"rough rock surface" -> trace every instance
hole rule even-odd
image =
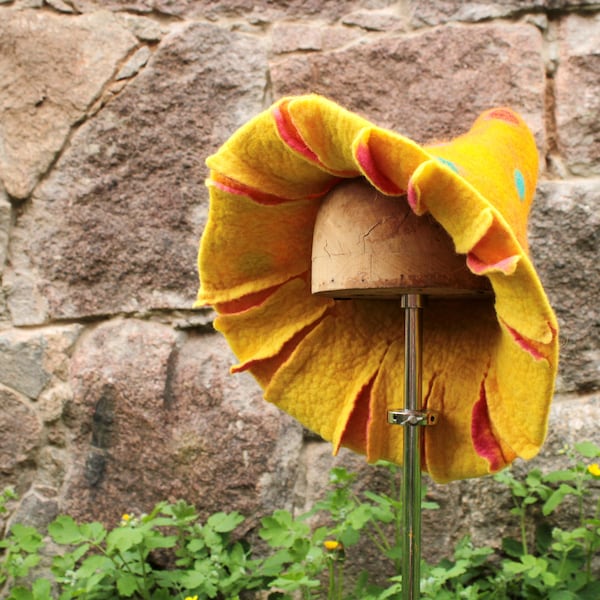
[[[157,498],[175,500],[183,497],[194,498],[205,513],[219,511],[226,497],[227,506],[249,515],[265,510],[270,494],[280,502],[290,487],[282,482],[293,477],[293,452],[301,446],[301,430],[274,408],[265,407],[260,395],[255,392],[249,397],[243,380],[228,377],[228,368],[232,358],[223,340],[215,335],[180,335],[166,325],[134,319],[109,321],[90,332],[80,341],[72,362],[73,403],[70,409],[74,438],[74,464],[66,482],[69,512],[81,518],[90,514],[106,523],[115,522],[123,512],[140,513],[151,509]]]
[[[5,486],[12,485],[21,490],[28,488],[35,476],[35,452],[42,443],[42,426],[33,408],[27,399],[6,387],[0,385],[0,405],[2,409],[0,413],[0,485],[3,490]]]
[[[205,221],[206,195],[203,183],[207,173],[203,163],[207,154],[261,107],[266,73],[266,58],[250,37],[226,32],[212,25],[194,24],[177,30],[167,37],[135,80],[73,135],[68,149],[34,195],[32,202],[19,211],[11,240],[11,264],[5,277],[9,285],[8,302],[15,324],[36,324],[49,320],[168,308],[190,308],[198,285],[195,264],[198,235]]]
[[[0,79],[3,83],[0,92],[0,179],[11,196],[22,199],[28,196],[37,182],[64,146],[74,125],[81,121],[113,76],[118,64],[136,45],[136,39],[119,24],[114,15],[106,12],[97,12],[69,19],[39,11],[21,11],[3,10],[0,26]]]
[[[448,138],[468,129],[480,112],[497,105],[516,105],[535,132],[542,149],[544,145],[543,119],[544,71],[541,34],[533,25],[499,25],[451,26],[409,36],[397,35],[357,43],[336,51],[292,56],[274,61],[271,68],[275,96],[304,93],[308,91],[324,94],[382,126],[387,127],[422,142]]]
[[[598,82],[600,78],[600,14],[594,15],[571,15],[561,23],[559,37],[559,66],[556,77],[556,119],[558,131],[558,144],[568,168],[577,176],[600,175],[600,122],[598,118],[600,111],[600,96],[598,92]]]
[[[600,375],[600,312],[596,300],[600,292],[600,283],[594,275],[597,271],[598,251],[600,247],[600,196],[599,179],[579,181],[548,181],[540,184],[530,231],[530,236],[535,264],[540,266],[540,275],[556,312],[560,327],[561,360],[557,385],[558,391],[585,393],[596,390]]]

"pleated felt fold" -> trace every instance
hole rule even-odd
[[[239,361],[233,371],[250,370],[269,400],[332,443],[334,452],[343,446],[365,454],[368,460],[402,461],[402,428],[387,424],[387,410],[403,407],[403,314],[396,301],[363,299],[335,300],[310,294],[312,234],[321,199],[341,180],[363,176],[384,195],[406,194],[410,208],[418,215],[430,214],[447,232],[472,273],[490,280],[493,300],[434,301],[424,311],[423,397],[427,408],[440,412],[438,425],[424,429],[423,468],[438,482],[483,475],[503,468],[517,457],[528,459],[536,455],[544,441],[558,360],[558,325],[527,251],[527,220],[536,185],[538,158],[533,136],[519,115],[505,107],[484,112],[467,133],[448,142],[426,146],[379,127],[319,95],[284,98],[240,128],[207,162],[209,169],[210,213],[199,249],[200,286],[197,305],[213,305],[218,315],[214,326],[225,335]]]

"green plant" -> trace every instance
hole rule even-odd
[[[0,532],[0,590],[7,581],[14,581],[27,576],[31,569],[39,564],[41,558],[39,552],[43,544],[42,535],[33,528],[16,522],[10,529],[8,535],[4,536],[4,532]],[[5,516],[8,512],[7,504],[12,500],[16,500],[17,496],[12,488],[7,488],[0,493],[0,514]],[[45,581],[34,585],[32,598],[49,598],[49,589]]]
[[[317,502],[309,512],[295,519],[286,511],[278,511],[273,515],[262,520],[263,528],[260,535],[273,548],[278,550],[268,561],[276,565],[281,574],[270,584],[286,593],[299,591],[304,598],[309,598],[320,589],[320,575],[325,571],[327,575],[327,600],[334,600],[348,597],[349,591],[344,588],[344,568],[346,556],[362,537],[366,537],[383,555],[392,560],[398,573],[401,561],[401,530],[402,514],[400,496],[400,479],[401,469],[396,465],[381,462],[387,472],[390,494],[378,494],[367,490],[359,493],[355,489],[358,476],[340,467],[332,469],[329,476],[329,488],[323,500]],[[368,584],[368,577],[364,576],[359,581],[355,597],[362,598],[368,589],[372,589]],[[311,532],[308,522],[312,519],[327,523]],[[435,508],[434,503],[423,503],[424,508]],[[387,525],[391,526],[392,533],[385,532]]]
[[[108,533],[100,523],[77,525],[71,517],[62,516],[49,526],[49,532],[54,542],[75,547],[72,552],[54,558],[52,570],[62,589],[61,600],[79,597],[94,599],[121,597],[159,600],[196,595],[200,598],[236,598],[242,590],[251,589],[262,584],[261,578],[253,575],[257,563],[249,558],[249,551],[241,541],[231,541],[230,535],[245,519],[238,513],[214,513],[202,524],[194,507],[181,501],[174,504],[159,503],[150,514],[140,516],[124,515],[120,525]],[[152,568],[151,553],[160,549],[171,549],[175,558],[174,568],[167,570]]]
[[[600,466],[589,461],[600,457],[600,447],[590,442],[582,442],[565,451],[570,461],[568,468],[543,474],[539,469],[533,469],[520,478],[510,469],[496,475],[495,479],[510,490],[514,505],[511,513],[516,516],[520,534],[518,539],[510,538],[503,539],[500,553],[488,548],[474,548],[467,537],[458,545],[453,558],[445,560],[433,568],[426,566],[423,584],[423,596],[433,598],[465,598],[510,600],[514,599],[543,600],[596,599],[600,597],[600,582],[592,571],[592,558],[600,547],[600,499],[594,483],[600,479]],[[568,530],[552,525],[548,519],[569,498],[573,498],[578,508],[578,522]],[[537,522],[531,513],[535,506],[540,511],[542,520]]]
[[[571,462],[566,469],[543,474],[536,470],[527,475],[521,485],[509,473],[496,476],[498,480],[508,484],[515,499],[519,499],[516,512],[519,516],[521,531],[521,543],[508,539],[503,541],[503,548],[506,555],[502,562],[502,572],[510,581],[507,585],[508,593],[518,597],[560,600],[572,598],[600,598],[600,582],[594,578],[592,571],[592,557],[600,547],[600,499],[597,494],[594,502],[593,482],[600,478],[600,471],[594,476],[595,470],[589,461],[600,457],[600,447],[590,442],[581,442],[564,451]],[[538,523],[534,533],[535,548],[530,550],[527,544],[526,519],[526,508],[540,502],[542,517],[548,517],[557,511],[568,497],[575,499],[579,520],[572,529],[566,530],[551,526],[547,520]]]
[[[27,584],[32,568],[39,566],[44,540],[40,532],[16,522],[0,540],[0,585],[9,600],[71,599],[102,600],[110,598],[202,600],[209,599],[237,600],[255,591],[266,591],[270,599],[384,600],[401,598],[402,505],[400,499],[400,468],[386,464],[389,493],[358,490],[357,475],[340,468],[332,469],[327,494],[309,512],[296,517],[281,509],[262,519],[259,534],[268,550],[257,557],[248,543],[235,534],[245,518],[238,513],[215,513],[202,522],[194,507],[184,502],[160,503],[147,515],[123,515],[119,523],[109,530],[99,523],[76,523],[70,516],[60,515],[48,528],[49,537],[58,550],[54,550],[49,574]],[[600,598],[600,583],[592,560],[600,549],[600,446],[584,441],[564,451],[569,461],[567,468],[546,473],[536,468],[519,477],[511,469],[494,476],[512,495],[519,536],[503,540],[501,548],[477,547],[467,536],[458,543],[452,555],[436,564],[422,563],[421,594],[422,598],[482,600],[588,600]],[[352,590],[345,570],[359,540],[370,540],[396,572],[383,587],[372,584],[366,571],[359,575]],[[569,502],[577,510],[577,523],[562,528],[551,522]],[[170,567],[159,567],[153,558],[158,551],[171,553]],[[7,512],[7,503],[16,496],[8,489],[0,495],[0,514]],[[437,505],[423,501],[423,509],[433,509]]]

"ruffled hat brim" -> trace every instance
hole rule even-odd
[[[344,178],[364,177],[382,193],[395,196],[405,194],[416,215],[428,213],[445,229],[472,272],[490,280],[495,300],[437,301],[427,308],[424,324],[424,400],[428,408],[440,412],[440,424],[425,431],[423,467],[439,482],[493,473],[518,457],[533,458],[544,441],[557,364],[557,322],[527,252],[526,225],[537,176],[537,153],[532,135],[520,117],[508,109],[495,109],[480,116],[469,132],[449,142],[425,146],[374,125],[321,96],[311,95],[282,99],[238,130],[207,162],[209,168],[210,210],[199,253],[200,288],[197,305],[212,304],[219,315],[214,326],[225,335],[240,362],[233,371],[249,370],[264,389],[265,397],[331,442],[366,454],[369,460],[402,461],[402,428],[387,425],[387,409],[403,407],[403,314],[394,301],[355,299],[343,302],[310,294],[312,232],[322,197]]]

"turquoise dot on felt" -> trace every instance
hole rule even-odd
[[[525,180],[523,175],[521,171],[517,168],[514,172],[514,181],[518,194],[520,200],[523,201],[525,197]]]
[[[454,171],[454,172],[458,174],[459,170],[455,163],[449,160],[439,157],[437,157],[438,162],[439,161],[443,164],[447,166]]]

